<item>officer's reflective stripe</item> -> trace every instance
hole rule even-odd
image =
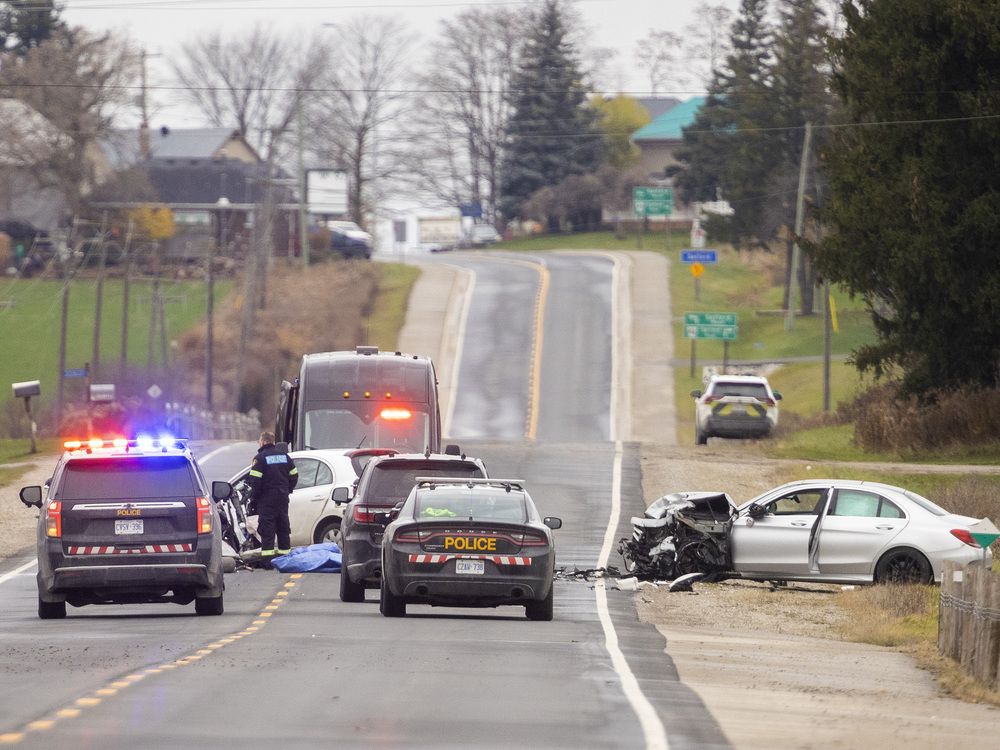
[[[266,550],[262,550],[261,555],[262,557],[266,557],[275,556],[276,553],[274,549],[270,549]]]
[[[292,549],[278,549],[277,551],[276,549],[276,554],[281,555],[286,555],[290,553]]]
[[[290,470],[289,474],[292,475],[297,475],[298,473],[297,468],[294,468]]]
[[[258,478],[263,477],[263,473],[255,470],[251,470],[249,473],[250,476],[256,477]]]

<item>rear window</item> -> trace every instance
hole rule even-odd
[[[754,397],[760,400],[765,400],[769,398],[765,385],[758,383],[726,382],[716,381],[712,386],[711,395],[716,396]]]
[[[167,456],[158,458],[139,457],[131,458],[72,460],[67,463],[63,475],[61,485],[56,494],[59,500],[66,501],[94,499],[119,499],[124,500],[169,497],[192,496],[198,494],[192,470],[187,458],[180,456]]]
[[[371,467],[372,473],[366,492],[364,500],[367,504],[393,505],[406,499],[415,484],[417,477],[484,477],[482,471],[475,463],[458,461],[385,461]]]
[[[919,506],[933,515],[938,516],[943,516],[948,515],[948,512],[928,499],[922,496],[907,490],[904,490],[903,494]]]
[[[460,493],[452,489],[436,489],[421,492],[417,499],[415,514],[418,519],[448,519],[452,518],[473,521],[503,521],[524,523],[527,519],[524,497],[519,493],[465,491]]]

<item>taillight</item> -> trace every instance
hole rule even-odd
[[[359,505],[354,507],[353,514],[353,520],[358,523],[370,524],[375,522],[375,517],[376,509],[368,506]]]
[[[522,546],[548,546],[548,540],[544,537],[529,533],[512,533],[511,538]]]
[[[978,549],[980,546],[973,538],[970,531],[966,529],[953,529],[949,532],[960,541],[967,545],[974,547]]]
[[[55,538],[60,538],[62,534],[61,523],[61,502],[57,501],[51,501],[48,505],[46,513],[46,532],[48,537]]]
[[[199,534],[211,533],[213,528],[213,509],[209,500],[203,497],[198,497],[196,501],[197,511],[197,528]]]
[[[420,543],[423,539],[423,534],[415,527],[408,527],[399,530],[393,537],[393,541],[403,543]]]
[[[769,398],[766,398],[762,399],[758,399],[768,406],[772,407],[776,405],[776,401],[773,399]]]

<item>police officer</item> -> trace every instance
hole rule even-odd
[[[298,477],[297,469],[284,444],[280,447],[275,446],[275,434],[265,431],[260,434],[258,451],[253,460],[247,481],[256,499],[258,514],[258,531],[260,535],[262,548],[262,558],[265,562],[277,555],[288,554],[291,550],[288,510],[289,494],[295,487]],[[275,534],[277,534],[277,549],[275,549]]]

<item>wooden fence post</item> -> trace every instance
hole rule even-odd
[[[984,577],[987,582],[985,589],[985,595],[981,603],[985,610],[985,618],[983,622],[983,631],[982,650],[977,658],[977,677],[985,686],[993,686],[997,672],[998,646],[1000,646],[1000,624],[996,616],[1000,602],[1000,580],[990,571],[986,571]]]
[[[947,656],[951,635],[951,624],[953,620],[953,609],[950,605],[950,598],[954,589],[954,563],[950,561],[945,561],[943,566],[940,591],[938,647],[939,653]]]
[[[961,637],[963,621],[962,602],[966,577],[966,572],[964,568],[956,567],[955,573],[960,579],[954,583],[952,591],[954,598],[953,603],[953,620],[951,624],[947,655],[956,662],[961,660]]]
[[[963,605],[961,610],[962,614],[961,641],[959,648],[961,667],[966,674],[971,674],[975,655],[975,626],[976,618],[972,610],[972,604],[975,600],[978,581],[980,577],[980,569],[970,564],[964,570],[962,590]]]

